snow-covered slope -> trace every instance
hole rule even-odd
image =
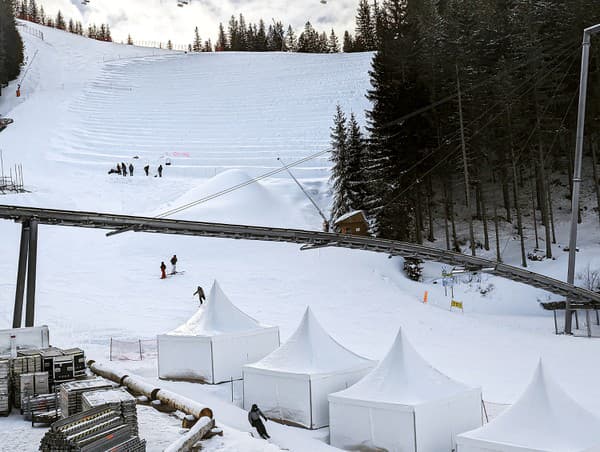
[[[538,300],[549,297],[545,292],[495,278],[455,287],[455,299],[465,302],[465,312],[449,312],[449,298],[438,283],[442,267],[433,263],[426,268],[427,284],[411,283],[400,273],[401,259],[357,251],[330,249],[301,251],[295,245],[129,233],[107,238],[102,231],[40,227],[36,322],[49,325],[55,346],[81,345],[97,360],[107,359],[110,338],[152,338],[183,323],[197,310],[196,285],[206,288],[217,278],[243,311],[267,324],[280,326],[282,342],[289,337],[309,304],[326,330],[351,350],[367,358],[381,359],[392,343],[399,326],[427,361],[452,378],[482,388],[485,400],[511,404],[525,386],[540,355],[567,392],[590,411],[600,415],[600,390],[595,383],[600,342],[553,335],[553,318],[539,309]],[[6,166],[22,161],[29,194],[0,196],[0,203],[154,215],[229,187],[278,165],[277,155],[289,162],[325,148],[336,103],[363,116],[371,55],[224,54],[188,55],[92,41],[55,30],[44,29],[45,42],[24,33],[31,67],[22,85],[23,97],[0,97],[0,113],[16,119],[0,136]],[[294,183],[282,174],[179,213],[178,218],[319,229],[322,221]],[[220,422],[243,431],[248,429],[245,413],[239,407],[242,388],[234,387],[235,404],[230,403],[230,388],[166,382],[164,386],[212,406]],[[0,222],[0,326],[11,324],[20,230],[17,224]],[[296,450],[327,450],[327,431],[307,432],[269,423],[274,443]],[[326,159],[320,159],[295,170],[324,208],[328,203]],[[579,257],[581,268],[599,255],[597,218],[586,212]],[[557,250],[557,260],[533,264],[531,268],[564,279],[567,255]],[[115,364],[146,378],[156,379],[156,361],[152,360]],[[185,274],[160,281],[160,261],[166,261],[175,253]],[[106,172],[120,161],[136,165],[134,177],[110,176]],[[153,177],[157,165],[171,159],[162,178]],[[505,261],[519,264],[510,242]],[[142,167],[147,161],[151,166],[151,177],[143,176]],[[495,288],[484,297],[479,292],[491,283]],[[559,240],[566,240],[566,229],[558,225]],[[429,290],[429,304],[421,304],[424,290]]]

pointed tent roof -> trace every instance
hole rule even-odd
[[[600,445],[598,434],[600,430],[600,419],[580,406],[548,375],[540,360],[531,381],[519,399],[497,418],[478,429],[458,435],[474,442],[485,444],[492,443],[544,451],[573,451],[596,450]]]
[[[378,366],[354,385],[345,390],[332,394],[332,398],[354,399],[369,402],[378,402],[388,404],[407,405],[412,406],[435,400],[444,399],[475,389],[456,381],[443,374],[426,362],[405,337],[400,329],[393,344],[385,357]]]
[[[305,374],[319,374],[340,371],[367,368],[372,366],[374,362],[352,352],[334,340],[323,328],[319,323],[310,308],[308,307],[297,329],[287,341],[277,349],[258,362],[247,366],[254,368],[274,371]]]
[[[217,281],[215,279],[206,303],[185,323],[167,334],[176,335],[203,336],[213,336],[221,334],[228,334],[240,332],[246,332],[264,328],[261,324],[236,307],[229,299],[222,290]]]

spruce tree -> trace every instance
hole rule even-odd
[[[66,24],[63,16],[61,11],[59,10],[57,14],[55,24],[56,28],[60,29],[61,30],[66,30]]]
[[[29,18],[32,22],[39,23],[39,14],[38,7],[35,0],[30,0],[29,5]]]
[[[225,51],[229,50],[229,46],[226,34],[222,23],[219,24],[219,29],[218,36],[215,48],[215,51]]]
[[[17,30],[15,20],[15,9],[12,1],[8,0],[0,0],[0,86],[14,79],[19,75],[24,58],[23,45],[20,35]]]
[[[360,0],[359,2],[356,19],[355,51],[370,51],[375,49],[375,34],[373,26],[373,19],[371,13],[371,8],[367,0]]]
[[[70,33],[74,33],[75,31],[75,25],[72,19],[69,19],[68,26],[68,30]]]
[[[202,49],[202,42],[199,34],[199,30],[197,26],[196,25],[194,32],[194,38],[192,46],[192,51],[195,52],[200,52]]]
[[[353,210],[363,210],[365,207],[365,200],[368,193],[366,181],[367,175],[365,171],[364,162],[366,150],[366,143],[354,113],[351,113],[347,128],[347,167],[346,172],[348,191],[349,204]]]
[[[329,53],[339,53],[340,51],[339,41],[333,29],[332,28],[329,38],[328,45],[328,49]]]
[[[287,31],[285,41],[285,46],[287,50],[288,51],[292,52],[296,52],[298,44],[295,32],[291,25],[289,25]]]
[[[345,115],[340,106],[337,105],[334,120],[334,124],[331,130],[331,154],[330,159],[332,163],[331,176],[330,180],[333,190],[333,204],[331,214],[331,218],[332,222],[341,216],[352,210],[351,201],[349,195],[349,190],[347,174],[348,164],[347,165],[348,155],[348,136]]]
[[[352,37],[348,31],[345,31],[343,41],[343,49],[342,47],[343,52],[348,53],[353,52],[355,51],[354,46],[353,38]]]
[[[133,40],[130,34],[128,34],[127,43],[127,45],[134,45]]]

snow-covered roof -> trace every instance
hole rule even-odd
[[[360,215],[365,222],[367,222],[367,219],[365,214],[363,210],[355,210],[357,211],[352,211],[341,216],[336,219],[335,218],[334,224],[336,225],[346,220],[355,216]]]
[[[169,333],[171,335],[204,336],[213,336],[221,334],[228,334],[246,332],[264,328],[260,323],[236,307],[224,293],[216,280],[215,280],[208,296],[206,303],[185,323]]]
[[[413,347],[400,330],[390,350],[378,366],[354,385],[345,390],[332,394],[330,398],[349,399],[360,401],[412,406],[436,400],[446,399],[473,389],[448,377],[427,363]]]
[[[459,444],[498,444],[532,450],[555,451],[584,451],[600,449],[600,419],[580,406],[550,377],[540,361],[530,383],[520,398],[509,408],[494,420],[482,427],[459,435]]]
[[[277,349],[258,362],[247,366],[253,368],[265,370],[303,374],[315,374],[332,373],[372,367],[374,362],[358,355],[344,347],[333,339],[323,328],[319,323],[309,307],[306,311],[299,326],[289,339]]]

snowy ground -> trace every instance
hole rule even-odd
[[[183,323],[198,309],[193,293],[198,283],[207,290],[215,277],[235,304],[262,322],[280,326],[282,341],[291,334],[309,303],[325,328],[340,342],[360,354],[377,360],[385,354],[401,324],[412,343],[431,363],[454,378],[482,388],[486,402],[512,403],[527,383],[540,356],[568,393],[600,416],[600,388],[595,384],[600,341],[554,335],[553,318],[539,309],[538,300],[554,299],[545,292],[497,278],[485,277],[481,285],[495,288],[483,297],[475,283],[455,286],[455,299],[465,302],[465,312],[451,312],[441,284],[432,284],[441,274],[441,264],[427,264],[425,284],[408,281],[400,271],[402,259],[350,250],[328,249],[301,252],[296,245],[126,233],[108,239],[101,231],[40,227],[36,323],[49,325],[54,346],[83,346],[95,360],[108,360],[110,338],[150,339]],[[234,185],[277,166],[278,155],[288,163],[326,148],[336,102],[364,117],[370,55],[222,54],[184,55],[92,41],[55,30],[45,30],[46,42],[24,34],[29,60],[38,51],[23,85],[23,98],[0,97],[0,112],[16,121],[0,135],[5,164],[23,163],[28,194],[0,196],[0,203],[152,215]],[[280,175],[179,214],[179,218],[319,229],[321,220],[291,180]],[[164,382],[160,384],[213,407],[218,423],[227,426],[224,439],[213,439],[214,450],[272,450],[275,446],[248,439],[246,414],[235,405],[241,391],[235,387],[233,405],[230,387]],[[11,323],[19,237],[19,225],[0,222],[0,323],[8,328]],[[268,423],[275,444],[293,450],[329,450],[327,429],[312,432]],[[18,419],[0,419],[1,450],[33,450],[40,440]],[[328,204],[327,162],[322,158],[295,170],[323,206]],[[600,267],[597,218],[589,211],[583,227],[579,267],[595,261]],[[567,255],[556,246],[557,260],[531,264],[531,269],[564,279]],[[151,360],[116,362],[119,367],[148,379],[156,379],[156,362]],[[160,263],[176,253],[186,274],[164,280],[158,279]],[[135,177],[107,176],[108,169],[121,161],[136,164]],[[154,167],[171,159],[163,178],[142,177],[142,162]],[[504,261],[518,265],[518,242],[508,239]],[[559,224],[559,242],[566,240],[566,223]],[[420,303],[425,290],[429,291],[429,304]],[[166,421],[165,429],[177,428]]]

